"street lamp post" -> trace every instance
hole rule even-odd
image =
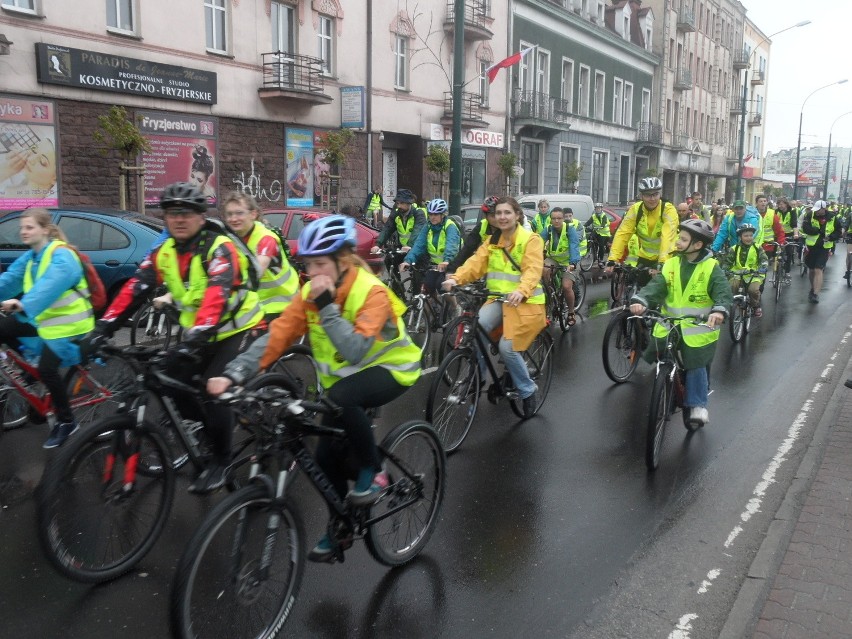
[[[815,90],[805,98],[800,111],[800,118],[798,134],[795,172],[793,194],[793,200],[798,199],[797,193],[799,177],[801,141],[803,114],[804,108],[808,100],[816,93],[826,88],[836,85],[842,84],[848,82],[847,78],[842,80],[823,86]]]
[[[739,162],[736,191],[736,200],[742,199],[743,193],[744,151],[745,137],[745,123],[747,115],[746,107],[747,103],[748,79],[748,73],[753,61],[754,56],[761,45],[777,35],[791,29],[805,26],[811,23],[809,19],[790,26],[765,37],[757,43],[753,49],[746,68],[743,86],[741,107],[740,136],[738,154]]]
[[[844,117],[844,116],[852,114],[852,110],[837,117],[830,127],[830,131],[826,164],[825,173],[825,177],[823,195],[823,199],[828,200],[828,187],[829,171],[831,152],[832,136],[833,128],[837,121]]]

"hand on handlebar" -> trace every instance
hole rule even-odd
[[[453,287],[457,285],[457,281],[451,277],[447,277],[442,284],[442,288],[446,291],[450,291]]]
[[[158,310],[164,307],[173,303],[173,297],[171,293],[167,293],[161,296],[155,297],[152,300],[152,305]]]
[[[631,313],[635,315],[643,315],[647,309],[645,306],[639,303],[632,303],[629,307]]]
[[[719,312],[712,312],[708,317],[706,322],[707,326],[711,328],[715,328],[721,325],[724,321],[724,314]]]
[[[0,302],[0,309],[7,313],[19,312],[23,311],[23,307],[20,300],[13,298]]]
[[[212,377],[208,379],[206,387],[207,393],[215,397],[220,395],[228,390],[233,385],[233,381],[226,377],[222,376],[220,377]]]
[[[403,272],[409,269],[411,266],[409,263],[405,262],[401,262],[398,267],[400,272]]]

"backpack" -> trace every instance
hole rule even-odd
[[[84,275],[90,295],[89,300],[95,313],[99,316],[106,308],[108,304],[107,292],[104,284],[97,272],[90,258],[75,247],[69,245],[65,245],[77,256],[81,263]]]
[[[454,223],[458,230],[460,237],[463,238],[465,233],[464,224],[461,217],[458,215],[448,215],[447,219]]]
[[[255,256],[242,239],[230,230],[221,220],[213,218],[207,218],[201,230],[226,236],[237,248],[238,252],[241,253],[247,262],[248,282],[250,290],[254,291],[258,290],[260,282],[260,269]],[[206,236],[201,240],[200,249],[200,253],[202,257],[202,261],[205,271],[208,269],[207,251],[207,238]]]
[[[261,222],[265,228],[273,233],[278,239],[282,252],[282,256],[291,266],[293,262],[290,252],[289,245],[285,237],[280,228],[269,224],[262,220]]]

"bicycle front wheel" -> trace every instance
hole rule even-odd
[[[523,358],[526,364],[532,380],[538,387],[536,407],[533,415],[537,415],[546,400],[552,380],[553,370],[553,339],[549,333],[542,331],[523,354]],[[521,399],[509,399],[510,407],[518,417],[524,418],[523,403]]]
[[[660,364],[654,383],[647,425],[645,459],[648,470],[653,471],[658,467],[666,426],[671,412],[672,400],[672,382],[670,378],[672,371],[672,363]]]
[[[579,264],[581,272],[588,272],[591,268],[594,262],[596,251],[596,246],[593,242],[589,242],[587,248],[587,253],[581,257]]]
[[[119,415],[97,422],[72,437],[46,467],[38,494],[38,533],[44,549],[52,564],[65,576],[77,581],[92,583],[109,581],[132,569],[150,550],[163,530],[173,501],[175,480],[169,461],[168,449],[159,432],[150,426],[137,426],[131,416]],[[149,464],[160,469],[155,473],[142,472]]]
[[[266,487],[254,484],[229,495],[209,513],[188,543],[175,574],[171,600],[171,621],[174,634],[182,639],[215,637],[271,639],[279,634],[293,608],[304,571],[304,536],[302,522],[288,502],[274,503]]]
[[[626,311],[616,315],[610,322],[605,331],[602,347],[602,357],[604,369],[608,377],[616,383],[622,383],[628,380],[636,369],[641,355],[641,348],[638,322],[628,319],[630,313]]]
[[[442,362],[448,353],[453,350],[465,347],[469,343],[473,335],[473,327],[474,319],[473,315],[468,314],[464,314],[452,320],[444,329],[438,350],[438,361]]]
[[[9,387],[0,389],[0,404],[2,412],[2,430],[10,430],[18,428],[27,423],[29,417],[30,405],[26,399],[14,388]]]
[[[445,476],[446,462],[444,450],[436,434],[428,424],[418,421],[411,421],[399,425],[385,437],[380,448],[384,455],[383,465],[391,481],[390,487],[371,509],[371,519],[379,519],[370,525],[366,539],[367,549],[378,562],[391,566],[400,566],[410,561],[422,551],[432,534],[437,523],[445,489]]]
[[[431,323],[425,300],[421,297],[414,299],[403,316],[403,319],[408,335],[419,348],[421,352],[421,359],[425,360],[431,339]]]
[[[465,439],[476,415],[480,394],[480,370],[475,352],[468,348],[450,351],[442,362],[433,378],[426,406],[426,419],[432,426],[447,453],[455,451]]]
[[[783,270],[779,269],[776,275],[776,279],[774,296],[776,304],[780,300],[782,289],[784,285],[784,280],[785,276]]]
[[[574,312],[578,311],[585,300],[587,288],[587,282],[585,277],[582,272],[579,272],[577,281],[573,284],[575,299],[575,303]]]
[[[742,339],[745,331],[743,309],[741,305],[735,301],[735,302],[732,306],[730,315],[729,328],[731,338],[734,343],[739,343]]]
[[[115,415],[120,404],[126,401],[128,392],[134,390],[137,383],[136,374],[131,365],[120,357],[119,356],[100,358],[86,365],[84,370],[79,367],[73,367],[67,372],[65,384],[72,411],[79,426],[83,427],[108,417]]]

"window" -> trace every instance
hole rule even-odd
[[[521,177],[521,191],[526,194],[540,192],[539,186],[540,182],[540,160],[542,144],[536,142],[522,141],[521,146],[521,165],[524,169],[524,173]]]
[[[692,111],[690,107],[686,107],[685,121],[684,132],[686,135],[690,135],[691,123],[691,115]]]
[[[583,65],[580,66],[579,89],[579,97],[578,110],[580,115],[587,117],[589,116],[590,84],[590,68]]]
[[[672,131],[672,102],[669,98],[666,102],[665,127],[666,131]]]
[[[675,40],[670,38],[669,53],[669,68],[674,68],[675,60]]]
[[[623,18],[623,30],[622,34],[624,39],[630,40],[630,18],[626,14]]]
[[[106,0],[107,24],[109,28],[131,33],[135,33],[134,22],[134,13],[133,0]]]
[[[480,105],[483,107],[489,107],[489,89],[490,85],[486,70],[490,65],[490,61],[485,61],[479,60],[479,75]]]
[[[623,115],[622,124],[626,126],[633,126],[633,118],[632,114],[633,104],[633,83],[625,82],[624,86],[623,109]]]
[[[604,120],[605,81],[606,77],[604,73],[596,70],[595,75],[594,100],[594,118],[600,120]]]
[[[651,115],[651,94],[650,90],[646,89],[642,89],[641,106],[641,122],[649,122]]]
[[[227,22],[227,11],[226,0],[204,0],[205,14],[206,38],[206,46],[209,51],[222,52],[227,52],[226,30]]]
[[[19,232],[20,226],[20,218],[16,216],[12,219],[8,219],[0,222],[0,249],[16,249],[25,250],[30,248],[21,241]]]
[[[36,12],[36,5],[35,7],[36,0],[3,0],[0,4],[3,8],[15,10],[35,14]]]
[[[294,13],[294,7],[278,2],[271,2],[272,43],[273,50],[285,53],[296,53]]]
[[[518,86],[522,92],[529,92],[534,91],[534,81],[535,79],[530,68],[530,59],[534,58],[534,54],[529,54],[522,57],[519,67]],[[523,50],[532,46],[533,45],[520,41],[520,49]]]
[[[573,113],[573,84],[574,62],[571,60],[563,59],[562,64],[562,68],[560,96],[564,102],[562,110],[567,113]]]
[[[623,116],[622,113],[623,105],[622,101],[623,97],[623,80],[616,78],[614,79],[613,92],[612,121],[617,124],[621,124]]]
[[[331,17],[320,15],[317,34],[317,46],[318,44],[317,56],[322,62],[322,72],[326,75],[333,75],[333,33],[334,21]]]
[[[607,161],[608,153],[604,151],[593,151],[592,172],[592,188],[591,197],[596,202],[607,202],[607,196],[606,189],[607,181]]]
[[[394,88],[398,89],[408,89],[408,38],[400,35],[396,35],[394,52],[395,60]]]
[[[65,234],[71,244],[84,251],[101,250],[114,250],[125,248],[130,245],[130,241],[124,233],[109,225],[90,219],[63,215],[59,222],[59,227]]]
[[[672,131],[676,136],[680,129],[680,106],[678,101],[673,102],[672,121]]]
[[[651,26],[647,26],[645,30],[645,46],[646,50],[651,51],[652,49],[652,37],[653,31]]]
[[[754,159],[758,159],[760,156],[760,152],[761,140],[760,136],[754,136],[753,141],[753,146],[752,150]]]
[[[536,72],[536,83],[535,90],[540,93],[545,94],[549,94],[550,92],[549,86],[550,56],[549,52],[543,51],[539,49],[537,53]]]
[[[598,1],[596,4],[596,17],[599,24],[604,25],[604,18],[605,10],[603,2]]]
[[[704,115],[702,112],[699,117],[699,127],[696,135],[697,135],[698,138],[702,138],[705,127]]]
[[[577,183],[569,183],[566,177],[566,168],[572,164],[579,162],[579,148],[576,147],[562,146],[560,150],[559,189],[559,193],[567,193],[576,192]]]

